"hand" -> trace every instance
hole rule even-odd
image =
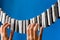
[[[10,36],[8,39],[7,30],[6,32],[7,27],[10,27],[10,24],[8,23],[6,23],[0,27],[0,33],[2,37],[2,40],[12,40],[12,39],[14,32],[15,31],[11,31]]]
[[[38,29],[38,24],[30,24],[27,29],[27,40],[42,40],[42,37],[43,27],[40,27],[40,35],[38,37],[37,33]]]

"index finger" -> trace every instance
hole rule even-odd
[[[3,29],[5,25],[9,23],[4,23],[2,26]]]
[[[5,28],[10,27],[10,24],[9,23],[7,24],[4,26],[3,25],[4,28],[2,29],[7,29]]]
[[[5,24],[7,25],[3,26],[5,28],[2,29],[5,34],[6,32],[7,27],[10,27],[10,24]]]

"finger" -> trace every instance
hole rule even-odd
[[[30,34],[30,31],[29,30],[31,26],[31,24],[29,24],[29,26],[27,28],[27,40],[31,39],[29,38]]]
[[[30,39],[31,40],[33,38],[32,33],[33,35],[32,31],[33,33],[33,28],[35,24],[30,24],[27,29],[27,35],[28,33],[27,38],[28,36],[27,40]]]
[[[7,29],[5,28],[10,27],[10,24],[6,24],[3,29]]]
[[[2,26],[3,29],[5,25],[9,23],[4,23]]]
[[[40,27],[40,33],[39,40],[43,40],[42,39],[43,27]]]
[[[36,22],[36,24],[33,30],[34,30],[35,34],[37,32],[38,28],[38,24]]]
[[[37,40],[38,38],[37,34],[38,26],[38,25],[37,22],[33,30],[33,36],[34,40]]]
[[[30,32],[30,36],[33,40],[33,29],[35,25],[34,22],[32,25],[31,23]]]
[[[2,29],[5,34],[6,32],[6,30],[9,25],[10,27],[10,24],[6,24],[3,29]]]
[[[1,24],[0,31],[0,35],[2,31],[2,26]]]
[[[30,35],[29,28],[30,30],[31,24],[29,24],[29,26],[27,28],[27,35]]]
[[[14,32],[15,31],[11,31],[10,35],[9,40],[12,40]]]
[[[43,27],[40,27],[40,33],[41,35],[43,31]]]

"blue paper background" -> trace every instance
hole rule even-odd
[[[35,16],[39,15],[44,11],[46,11],[46,9],[52,7],[50,6],[56,2],[58,1],[56,0],[1,0],[0,2],[2,3],[0,3],[2,8],[7,14],[16,19],[19,19],[24,20],[22,19],[26,20],[24,19],[29,19],[33,17],[37,17]]]
[[[27,19],[29,19],[38,15],[40,15],[44,10],[45,12],[47,8],[51,7],[51,5],[55,3],[57,0],[0,0],[0,6],[3,10],[5,12],[12,17],[16,19],[22,20]],[[56,22],[49,27],[44,29],[43,34],[43,35],[42,39],[45,40],[60,40],[60,20],[59,18]],[[15,32],[14,35],[13,40],[26,40],[26,34],[20,34]],[[9,35],[10,31],[10,30],[7,30]]]

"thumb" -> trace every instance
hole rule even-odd
[[[12,40],[14,32],[15,31],[11,31],[10,35],[9,40]]]
[[[40,33],[39,40],[43,40],[42,39],[43,27],[40,27]]]

